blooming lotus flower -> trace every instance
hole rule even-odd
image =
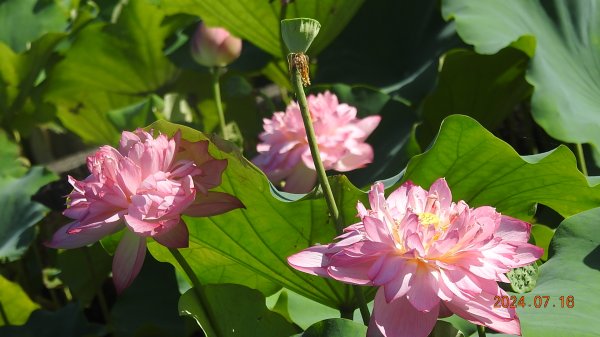
[[[495,296],[508,296],[496,282],[510,282],[504,274],[512,269],[532,263],[542,255],[543,249],[527,243],[530,233],[530,224],[501,214],[491,207],[470,208],[464,201],[454,203],[446,181],[439,178],[428,191],[409,182],[405,183],[386,199],[382,183],[376,183],[369,192],[370,211],[359,202],[357,208],[361,222],[347,227],[336,243],[311,247],[288,258],[288,264],[301,271],[353,284],[379,286],[375,299],[373,316],[369,325],[368,336],[407,337],[427,336],[432,330],[438,317],[447,317],[453,313],[475,324],[483,325],[503,333],[520,335],[520,325],[514,308],[494,308]]]
[[[218,27],[208,27],[202,23],[200,23],[192,39],[191,47],[192,55],[195,61],[200,64],[207,67],[224,67],[236,60],[240,56],[242,45],[242,40],[231,35],[226,29]]]
[[[74,188],[68,198],[68,207],[63,214],[75,220],[59,229],[46,245],[55,248],[77,248],[93,243],[124,228],[124,233],[115,253],[112,267],[114,283],[119,293],[129,286],[141,269],[146,251],[146,238],[151,237],[162,245],[172,248],[188,247],[188,229],[181,219],[182,214],[194,216],[209,216],[218,214],[243,206],[238,199],[225,193],[207,191],[221,184],[221,175],[227,164],[227,160],[217,160],[208,153],[208,141],[192,142],[182,141],[179,132],[172,139],[161,133],[156,139],[149,133],[139,129],[134,132],[123,132],[118,150],[109,146],[102,146],[95,154],[88,157],[86,162],[91,174],[81,182],[69,176],[69,181]]]
[[[332,169],[342,172],[350,171],[364,166],[373,161],[373,148],[364,141],[370,135],[380,122],[380,116],[372,116],[361,119],[356,118],[357,108],[344,103],[340,104],[336,95],[327,91],[323,94],[309,95],[307,100],[318,144],[320,155],[326,170]],[[276,184],[285,180],[284,190],[289,192],[306,193],[313,188],[317,180],[317,176],[308,143],[306,133],[298,104],[294,102],[287,107],[286,112],[275,112],[272,119],[264,119],[264,130],[259,137],[262,142],[257,145],[258,156],[253,159],[254,164],[263,170],[272,182]]]

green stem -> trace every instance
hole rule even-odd
[[[195,292],[197,300],[206,315],[208,321],[206,326],[202,326],[205,332],[207,337],[217,337],[223,335],[216,333],[215,325],[216,319],[215,315],[212,311],[210,306],[205,292],[199,280],[185,259],[181,254],[178,249],[172,248],[168,249],[179,264],[185,273],[188,277],[193,287],[193,291]]]
[[[306,131],[308,143],[316,170],[319,182],[323,190],[330,214],[334,220],[338,235],[342,233],[344,224],[343,223],[330,185],[319,153],[315,132],[313,127],[300,73],[300,70],[294,67],[292,74],[292,86],[296,94],[302,117]],[[358,300],[361,315],[366,326],[371,318],[363,296],[362,289],[357,286],[353,286],[354,290]],[[341,310],[342,317],[346,314]]]
[[[1,302],[0,303],[0,315],[4,323],[4,325],[8,326],[11,325],[9,320],[8,319],[7,315]]]
[[[477,329],[478,335],[480,337],[486,337],[485,328],[485,327],[481,325],[477,325]]]
[[[580,167],[581,172],[586,176],[588,176],[588,174],[585,159],[584,154],[583,147],[581,143],[577,143],[576,145],[578,162]]]
[[[230,139],[229,135],[227,131],[224,113],[222,105],[220,88],[220,84],[221,68],[217,67],[211,68],[212,80],[212,91],[219,119],[221,134],[224,139]]]
[[[294,67],[292,74],[292,85],[295,91],[306,131],[309,146],[318,178],[319,183],[323,190],[330,214],[335,222],[338,235],[343,232],[343,226],[339,212],[321,159],[311,118],[306,97],[304,92],[303,85],[300,73],[300,70]]]
[[[347,310],[342,308],[341,310],[340,308],[340,317],[346,319],[353,320],[353,316],[354,310]]]

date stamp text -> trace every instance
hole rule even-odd
[[[573,295],[556,297],[536,295],[533,299],[522,296],[516,296],[495,296],[494,298],[495,302],[493,308],[515,308],[519,307],[524,308],[534,308],[538,309],[543,308],[574,308],[575,304],[575,300]]]

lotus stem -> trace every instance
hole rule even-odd
[[[477,327],[478,337],[486,337],[485,328],[485,327],[481,325],[477,325]]]
[[[577,153],[578,164],[579,164],[581,172],[586,176],[588,176],[588,175],[585,158],[582,144],[581,143],[577,143],[576,145]]]
[[[212,67],[210,72],[212,76],[212,87],[213,99],[214,99],[218,115],[221,132],[222,137],[227,140],[230,139],[227,129],[225,119],[224,113],[222,105],[220,87],[220,79],[222,68],[218,67]]]
[[[334,220],[338,235],[342,233],[344,225],[341,217],[320,156],[318,145],[310,114],[306,97],[303,87],[307,80],[303,80],[302,69],[299,69],[293,59],[298,54],[291,54],[288,57],[292,78],[292,86],[295,92],[302,116],[313,161],[317,174],[319,182],[324,193],[327,205],[331,216]],[[365,325],[368,325],[370,320],[370,314],[367,306],[365,302],[362,290],[359,286],[353,286],[354,291],[358,301],[361,315]],[[347,314],[343,311],[341,311],[342,318]],[[307,75],[308,70],[304,69]]]

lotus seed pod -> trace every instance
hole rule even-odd
[[[316,20],[308,18],[297,18],[295,19],[287,19],[281,21],[281,27],[283,40],[287,47],[290,53],[304,53],[307,51],[314,39],[318,34],[321,26],[320,23]]]

